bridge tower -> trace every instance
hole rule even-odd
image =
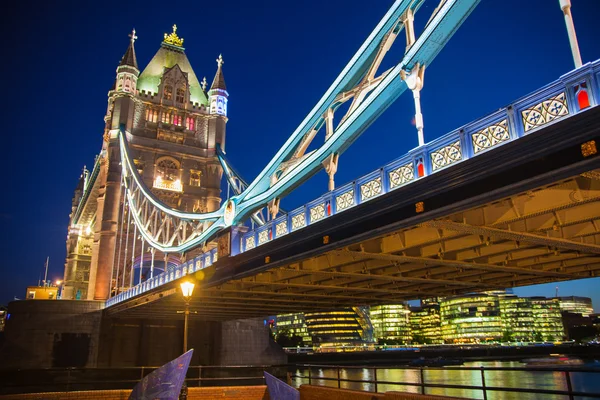
[[[211,89],[206,93],[206,78],[200,83],[186,56],[182,38],[177,35],[177,25],[171,33],[166,34],[157,52],[141,73],[138,67],[134,44],[137,37],[134,30],[130,36],[130,43],[117,69],[115,83],[109,92],[102,150],[93,169],[79,185],[74,197],[67,243],[67,260],[65,264],[65,285],[63,298],[74,298],[103,300],[133,284],[137,284],[142,274],[147,278],[151,265],[155,275],[179,260],[180,254],[164,254],[150,250],[131,223],[121,182],[121,171],[118,135],[119,129],[123,127],[126,132],[132,158],[143,181],[158,199],[174,208],[191,212],[209,212],[220,208],[220,184],[223,171],[216,156],[216,145],[224,147],[228,95],[222,69],[222,56],[217,61],[217,70]]]

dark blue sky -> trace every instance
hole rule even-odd
[[[25,285],[36,284],[47,254],[50,258],[50,278],[62,278],[70,200],[83,164],[91,166],[101,146],[107,94],[115,78],[115,69],[128,44],[128,34],[134,26],[137,31],[136,53],[142,70],[157,50],[164,34],[176,23],[191,63],[199,79],[205,76],[212,82],[219,53],[223,53],[225,78],[230,95],[227,146],[228,157],[248,180],[254,178],[324,92],[390,6],[392,0],[347,0],[176,2],[150,0],[119,3],[69,1],[47,2],[14,2],[10,11],[3,13],[4,141],[1,160],[5,172],[0,199],[1,249],[0,305],[25,294]],[[492,111],[552,81],[573,68],[564,22],[557,0],[483,0],[426,72],[422,99],[426,142]],[[398,157],[417,145],[416,133],[411,121],[414,112],[412,96],[406,92],[341,158],[336,183],[345,183]],[[573,12],[584,63],[600,58],[597,18],[600,13],[600,0],[573,0]],[[327,176],[322,172],[285,200],[283,206],[289,210],[323,193],[327,187]],[[561,295],[592,295],[596,307],[600,306],[599,279],[559,284]],[[523,295],[554,295],[554,284],[516,290]],[[438,2],[428,0],[420,12],[420,27]],[[404,38],[391,49],[390,60],[402,57]]]

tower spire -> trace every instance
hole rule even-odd
[[[137,38],[135,29],[133,29],[131,34],[129,34],[130,39],[130,43],[124,55],[121,60],[119,66],[130,66],[138,69],[137,59],[135,54],[134,43]]]
[[[217,71],[211,86],[211,90],[217,89],[226,90],[226,86],[222,70],[222,66],[224,63],[221,53],[216,61],[218,66],[218,67]]]

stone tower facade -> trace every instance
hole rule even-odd
[[[178,261],[179,255],[163,255],[144,246],[130,221],[121,183],[121,169],[118,136],[119,128],[124,126],[132,157],[144,182],[157,198],[174,208],[191,212],[210,212],[219,208],[220,202],[222,169],[216,155],[217,143],[224,149],[228,96],[222,69],[223,59],[219,56],[216,75],[208,92],[205,78],[200,84],[183,49],[183,39],[177,36],[175,24],[172,33],[165,34],[159,50],[140,74],[134,47],[135,29],[130,36],[130,43],[117,69],[114,87],[109,91],[102,150],[91,172],[84,171],[74,195],[67,239],[67,256],[65,267],[63,298],[73,298],[103,300],[144,278],[144,274],[151,250],[153,267],[163,270]]]

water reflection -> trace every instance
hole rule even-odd
[[[308,369],[298,369],[293,374],[303,376],[294,380],[295,386],[308,383],[310,375],[311,384],[338,388],[338,373],[341,380],[339,387],[346,389],[380,392],[395,391],[417,393],[421,393],[422,389],[420,385],[422,378],[427,384],[460,385],[475,387],[466,389],[436,388],[429,387],[425,389],[426,394],[453,396],[474,399],[484,399],[481,388],[484,379],[486,388],[523,388],[553,390],[568,390],[564,372],[548,371],[491,371],[486,369],[483,377],[480,370],[423,369],[422,376],[420,370],[400,367],[372,368],[331,368],[315,368]],[[551,400],[567,400],[569,396],[510,392],[487,390],[487,400],[536,400],[541,398]],[[571,372],[571,379],[573,390],[579,392],[600,392],[600,380],[595,373]],[[486,362],[469,362],[464,364],[465,367],[524,367],[519,361],[488,361]],[[592,398],[583,396],[574,398],[580,400],[587,400]]]

